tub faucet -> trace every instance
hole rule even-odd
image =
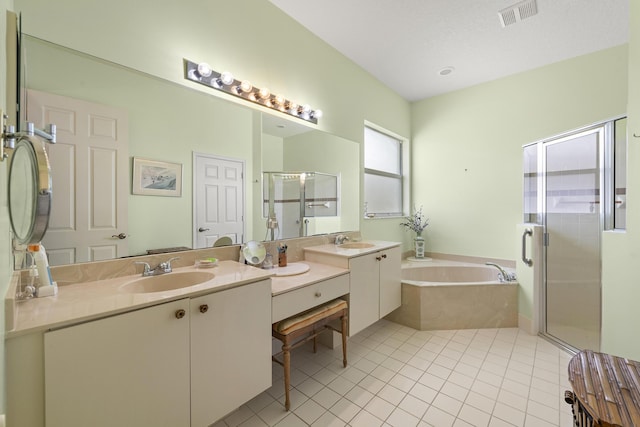
[[[140,264],[144,266],[144,269],[142,273],[142,277],[154,276],[172,272],[171,262],[175,260],[180,259],[179,257],[173,257],[168,260],[164,262],[162,262],[152,269],[147,262],[134,262],[134,264]]]
[[[490,262],[486,262],[485,265],[493,266],[497,268],[499,270],[498,279],[501,282],[509,282],[516,281],[516,277],[515,273],[509,273],[500,266],[498,264]]]
[[[342,234],[340,234],[335,237],[335,243],[336,245],[340,245],[342,244],[349,239],[348,237]]]

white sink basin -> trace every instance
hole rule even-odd
[[[193,271],[187,272],[173,272],[157,276],[145,277],[134,280],[125,284],[120,287],[121,291],[129,293],[149,293],[169,291],[183,288],[203,283],[214,278],[214,274],[210,272]]]
[[[347,242],[349,243],[345,243],[338,246],[339,248],[350,249],[363,249],[370,248],[376,245],[373,245],[375,244],[364,242]]]

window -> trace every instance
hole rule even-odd
[[[400,216],[403,214],[403,177],[402,140],[369,127],[365,127],[364,144],[364,186],[365,218]]]

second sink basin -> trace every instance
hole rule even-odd
[[[174,272],[156,276],[146,277],[134,280],[125,284],[120,287],[120,291],[131,293],[148,293],[168,291],[187,287],[203,283],[214,278],[214,274],[210,272],[193,271],[187,272]]]
[[[347,242],[349,243],[345,243],[338,246],[339,248],[350,249],[363,249],[370,248],[376,245],[373,245],[375,244],[364,242]]]

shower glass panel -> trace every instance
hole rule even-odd
[[[546,284],[545,293],[546,315],[546,334],[577,349],[599,350],[601,310],[601,263],[600,238],[602,226],[601,179],[601,143],[604,133],[602,127],[545,143],[543,164],[544,174],[544,222],[546,234]]]
[[[271,240],[307,236],[307,230],[308,218],[332,216],[338,216],[338,176],[334,175],[316,172],[263,172],[263,213],[267,221],[268,232],[266,238]]]

